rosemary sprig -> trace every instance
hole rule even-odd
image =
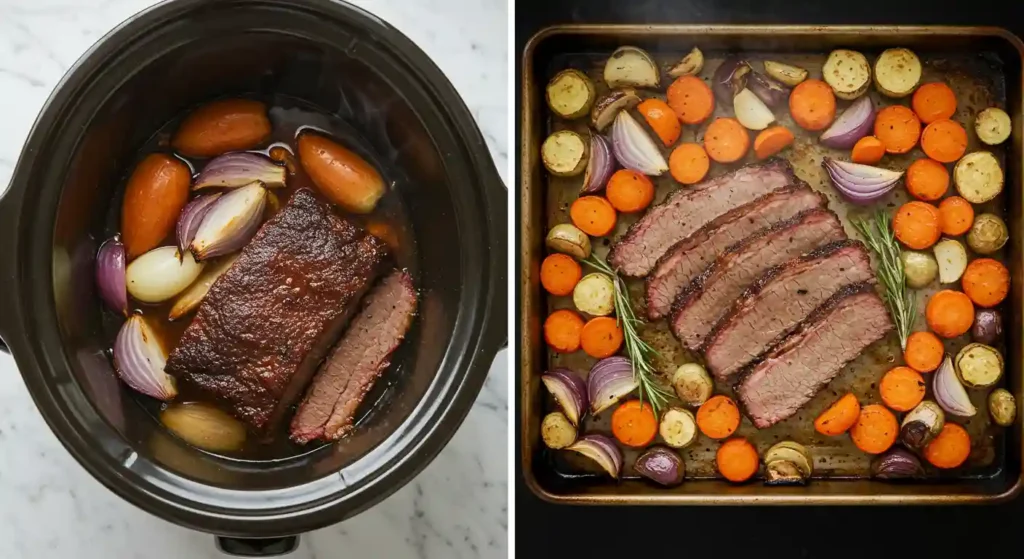
[[[879,261],[877,272],[878,279],[885,289],[884,299],[897,330],[902,348],[906,349],[907,339],[914,324],[916,314],[915,299],[906,286],[906,275],[900,255],[901,249],[895,238],[889,213],[883,210],[878,210],[873,219],[853,221],[853,224],[865,239],[867,244],[876,255]]]
[[[638,335],[637,326],[643,322],[635,315],[624,280],[605,262],[595,254],[582,261],[612,278],[614,287],[613,302],[618,321],[623,331],[624,345],[632,366],[641,404],[647,399],[657,416],[672,395],[655,378],[657,374],[650,361],[659,353]]]

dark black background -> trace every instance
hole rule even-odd
[[[517,433],[515,533],[517,556],[530,558],[558,556],[577,558],[616,556],[624,558],[646,557],[683,558],[699,554],[708,558],[829,557],[904,557],[911,559],[961,556],[975,558],[992,557],[999,553],[1016,554],[1024,538],[1024,498],[999,506],[883,508],[873,507],[846,507],[780,508],[746,507],[712,508],[696,507],[624,508],[551,505],[539,500],[523,483]],[[1005,27],[1024,37],[1024,5],[1018,0],[961,0],[957,2],[880,0],[847,0],[843,2],[804,0],[745,2],[719,0],[683,1],[627,0],[517,0],[515,10],[515,120],[520,116],[521,56],[527,39],[545,26],[561,23],[742,23],[994,25]],[[518,132],[516,162],[520,158]]]

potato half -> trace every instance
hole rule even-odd
[[[955,239],[945,238],[935,244],[933,250],[938,267],[938,274],[940,283],[948,284],[957,282],[963,274],[968,264],[968,257],[965,249],[961,242]]]
[[[604,70],[604,79],[610,88],[623,87],[623,86],[657,88],[660,84],[660,72],[652,57],[644,50],[634,46],[622,46],[612,53],[607,61]]]
[[[871,68],[865,56],[859,52],[845,49],[837,49],[830,53],[822,69],[823,79],[833,90],[838,98],[846,100],[852,100],[858,98],[866,92],[871,82]]]
[[[577,133],[570,130],[561,130],[550,135],[543,143],[541,149],[542,161],[544,165],[553,175],[566,177],[578,175],[583,172],[587,164],[589,156],[589,144]]]
[[[971,343],[963,348],[956,356],[956,369],[962,382],[969,388],[986,388],[994,385],[1002,377],[1004,366],[1003,359],[1000,353],[993,347],[978,343]]]
[[[586,115],[590,110],[596,97],[595,87],[591,80],[580,71],[573,69],[567,69],[556,74],[548,83],[546,89],[546,98],[549,108],[559,116],[566,119],[575,119]]]
[[[958,193],[968,201],[974,204],[980,204],[991,200],[1001,193],[1004,183],[1004,175],[998,160],[990,151],[978,151],[967,154],[954,166],[954,180]]]
[[[902,48],[892,48],[883,52],[875,62],[874,71],[874,79],[877,89],[882,93],[890,97],[897,98],[905,97],[913,92],[921,80],[922,68],[920,61],[916,55],[908,49]]]
[[[997,145],[1005,141],[1010,135],[1012,128],[1011,120],[1008,114],[1001,109],[994,107],[983,109],[977,116],[975,122],[975,130],[980,140],[984,143],[990,145]]]

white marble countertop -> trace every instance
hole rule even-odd
[[[9,355],[0,354],[0,558],[7,559],[164,559],[220,557],[211,536],[183,529],[136,509],[100,485],[65,451],[37,412]],[[304,536],[296,559],[355,557],[400,559],[407,557],[452,559],[505,557],[507,540],[507,357],[502,351],[492,368],[487,383],[464,424],[443,452],[419,477],[380,505],[348,521]],[[23,142],[41,106],[61,77],[88,47],[118,23],[155,2],[148,0],[0,0],[0,192],[5,190]],[[387,20],[421,46],[448,76],[471,108],[485,136],[497,166],[506,182],[508,90],[506,0],[350,0]]]

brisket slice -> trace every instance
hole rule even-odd
[[[756,279],[771,268],[828,243],[846,238],[842,225],[833,212],[821,208],[804,212],[789,220],[778,223],[763,233],[745,240],[732,247],[680,293],[673,306],[671,329],[684,346],[695,351],[700,347],[717,322]]]
[[[383,242],[333,213],[330,207],[307,189],[295,191],[288,203],[259,230],[228,271],[215,282],[168,360],[165,371],[209,393],[235,415],[259,432],[271,429],[307,385],[318,365],[337,338],[359,301],[378,276],[388,254]]]
[[[380,375],[390,364],[389,357],[402,341],[411,323],[417,307],[417,297],[411,277],[404,271],[393,271],[367,297],[367,302],[320,368],[291,422],[290,436],[296,442],[305,443],[315,439],[336,440],[351,431],[357,408]]]
[[[872,281],[874,276],[868,252],[859,241],[848,240],[820,248],[802,257],[776,267],[762,275],[732,307],[705,341],[704,351],[707,367],[719,380],[725,380],[742,369],[796,327],[838,290],[847,285]]]
[[[658,259],[674,244],[687,238],[708,223],[731,210],[784,187],[799,183],[791,167],[785,160],[775,159],[763,163],[748,165],[732,172],[671,193],[662,203],[651,208],[613,245],[607,261],[623,275],[636,277],[646,276],[654,267]]]
[[[842,289],[811,315],[795,333],[786,338],[745,376],[735,389],[746,412],[756,427],[766,428],[791,416],[839,373],[845,365],[864,351],[868,346],[884,337],[893,327],[888,312],[871,284],[855,284]]]
[[[789,219],[806,210],[826,207],[827,203],[823,195],[815,192],[805,185],[793,185],[774,192],[730,211],[709,223],[688,238],[673,245],[658,261],[654,269],[646,278],[647,317],[651,320],[657,320],[669,315],[673,302],[680,291],[711,264],[717,256],[736,243],[775,223]]]

